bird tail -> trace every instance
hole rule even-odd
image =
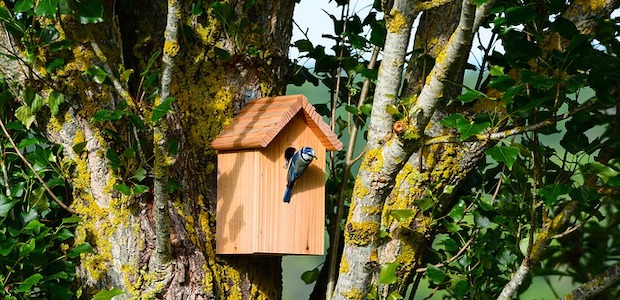
[[[291,199],[292,193],[293,184],[288,184],[285,191],[284,195],[283,200],[285,203],[289,203]]]

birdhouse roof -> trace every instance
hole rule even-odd
[[[216,138],[211,144],[211,148],[217,150],[266,148],[282,129],[301,111],[303,119],[327,150],[333,151],[342,149],[342,143],[308,101],[303,94],[272,97],[251,100]]]

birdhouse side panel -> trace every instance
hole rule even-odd
[[[322,255],[324,251],[324,222],[325,148],[320,141],[304,121],[299,113],[287,125],[262,152],[260,174],[261,190],[259,203],[257,253]],[[314,148],[317,158],[309,166],[293,186],[291,199],[289,203],[284,203],[283,198],[287,184],[287,162],[284,155],[287,148],[293,147],[298,150],[305,146]]]
[[[258,173],[260,152],[256,150],[246,150],[242,151],[233,151],[219,152],[218,157],[217,203],[216,222],[216,254],[253,254],[256,246],[256,217],[257,213],[256,202],[258,198],[259,188]]]

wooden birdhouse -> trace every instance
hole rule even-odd
[[[325,184],[326,151],[340,150],[343,145],[303,95],[290,95],[251,100],[211,144],[212,149],[218,150],[216,254],[258,254],[281,255],[288,254],[311,255],[322,255],[324,251]],[[283,198],[287,183],[287,173],[285,153],[305,146],[314,148],[317,157],[295,183],[290,203],[284,203]]]

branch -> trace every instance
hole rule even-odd
[[[20,158],[34,174],[38,181],[42,184],[44,188],[56,203],[64,209],[73,214],[77,214],[77,212],[66,205],[59,199],[57,197],[51,190],[42,178],[38,174],[33,167],[21,153],[5,127],[4,123],[0,118],[0,126],[14,149],[15,149],[16,153]]]
[[[598,275],[592,279],[588,281],[561,298],[561,300],[576,299],[588,299],[596,296],[606,289],[613,286],[617,286],[618,283],[620,283],[620,263],[616,263],[616,264],[604,272]]]
[[[153,125],[154,160],[153,167],[153,190],[155,210],[155,220],[156,242],[155,253],[151,258],[151,262],[155,268],[161,267],[171,260],[171,248],[169,218],[169,210],[167,189],[168,181],[167,168],[169,164],[166,147],[167,143],[167,134],[164,127],[160,124],[166,120],[164,118]],[[170,96],[170,89],[172,81],[174,64],[174,59],[179,50],[178,37],[178,31],[181,14],[181,8],[178,0],[168,0],[167,22],[164,34],[164,49],[162,58],[164,65],[162,73],[160,94],[153,105],[157,106]]]
[[[590,108],[594,106],[598,101],[594,100],[566,113],[540,122],[535,124],[524,126],[519,126],[506,130],[500,132],[480,134],[473,135],[464,141],[460,141],[459,135],[447,135],[430,138],[425,141],[425,145],[429,145],[443,143],[455,143],[464,142],[485,141],[500,140],[510,136],[537,130],[549,126],[553,125],[574,115],[577,113]]]
[[[360,125],[355,121],[350,134],[345,160],[345,164],[343,174],[336,215],[335,219],[336,223],[332,224],[333,228],[333,231],[331,236],[332,240],[330,247],[332,250],[328,267],[328,281],[326,291],[326,299],[332,299],[337,277],[336,271],[337,271],[338,252],[340,241],[340,221],[342,220],[344,212],[345,192],[350,176],[351,168],[357,160],[353,158],[357,135]],[[364,105],[364,101],[370,89],[371,78],[366,78],[364,82],[361,90],[357,107],[359,108]],[[368,65],[368,69],[374,69],[379,53],[379,47],[374,47],[372,55]]]
[[[414,134],[421,136],[434,113],[437,106],[442,97],[445,87],[445,81],[454,77],[454,73],[460,68],[459,64],[464,56],[470,51],[474,28],[474,19],[476,8],[476,4],[470,0],[464,0],[462,6],[462,10],[458,26],[444,50],[439,55],[436,63],[427,78],[426,82],[419,95],[417,100],[411,107],[409,115],[409,121],[416,127],[409,130],[415,130]]]
[[[434,267],[439,268],[449,264],[462,256],[473,241],[480,229],[476,229],[470,238],[457,253],[457,254],[448,260],[444,262],[443,262],[433,265]],[[422,267],[424,268],[419,268],[415,270],[415,272],[420,273],[425,272],[427,271],[427,267]]]
[[[543,230],[538,234],[534,243],[528,246],[529,251],[519,267],[510,280],[506,285],[497,299],[500,300],[507,300],[512,299],[512,297],[521,286],[530,270],[531,266],[540,261],[543,252],[548,246],[560,229],[567,224],[571,217],[578,207],[578,204],[575,200],[567,204],[561,212],[544,224]]]

